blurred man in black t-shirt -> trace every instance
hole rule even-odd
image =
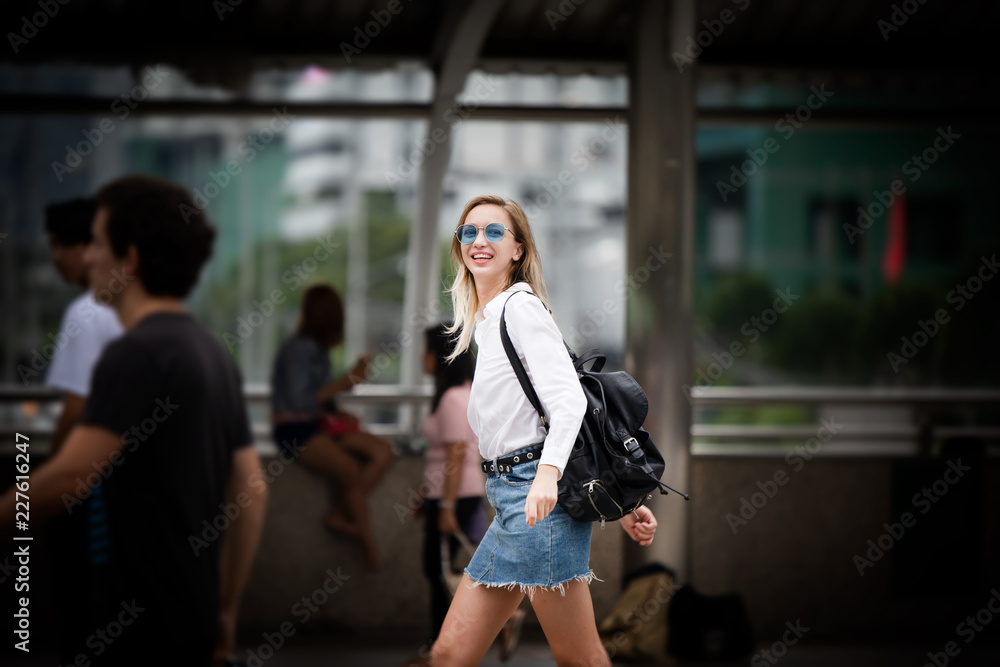
[[[32,525],[65,509],[87,491],[80,483],[95,484],[99,468],[109,523],[110,559],[92,623],[93,633],[78,650],[92,664],[138,665],[165,660],[175,664],[208,665],[217,643],[231,647],[239,598],[258,546],[266,500],[258,456],[252,442],[240,374],[221,344],[187,312],[182,301],[190,292],[212,250],[215,232],[184,188],[150,176],[126,176],[100,189],[92,243],[87,254],[92,283],[103,286],[126,332],[106,348],[97,365],[83,415],[56,456],[31,473]],[[13,530],[13,490],[0,501],[0,532]]]

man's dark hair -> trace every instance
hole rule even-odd
[[[179,185],[155,176],[141,174],[122,177],[103,186],[96,195],[98,207],[108,209],[107,233],[112,251],[118,257],[124,257],[130,245],[136,246],[139,257],[138,277],[149,295],[185,298],[197,282],[201,268],[211,255],[216,232],[210,224],[206,214],[194,202],[190,194]]]
[[[92,223],[97,207],[96,199],[92,197],[84,197],[50,204],[45,209],[45,229],[59,244],[67,246],[90,243],[92,237],[91,232]]]
[[[308,288],[303,295],[301,306],[301,314],[298,333],[310,336],[317,340],[322,347],[329,349],[338,345],[343,341],[344,333],[344,310],[342,298],[338,292],[329,284],[317,284]]]

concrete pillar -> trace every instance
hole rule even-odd
[[[426,137],[435,145],[434,151],[427,155],[422,165],[418,199],[418,212],[412,226],[408,245],[407,278],[404,297],[403,328],[412,343],[403,348],[401,360],[401,384],[408,386],[419,384],[423,377],[420,362],[424,344],[423,329],[435,321],[436,305],[441,299],[442,287],[439,282],[440,264],[438,229],[444,178],[449,163],[451,131],[456,114],[449,113],[462,89],[491,26],[502,5],[501,0],[476,0],[469,4],[454,4],[454,19],[445,20],[438,40],[443,56],[437,75]]]
[[[637,283],[628,298],[626,329],[626,369],[637,379],[649,398],[649,414],[644,424],[666,459],[664,482],[682,491],[689,491],[689,466],[691,407],[684,386],[692,383],[692,359],[695,168],[695,72],[692,64],[686,64],[680,72],[670,54],[683,51],[686,37],[694,34],[694,0],[640,0],[635,15],[633,49],[630,60],[629,143],[627,222],[627,272]],[[656,561],[674,569],[683,583],[689,572],[689,503],[673,493],[667,496],[654,495],[650,505],[660,523],[653,545],[643,548],[627,539],[625,570]],[[658,261],[654,256],[661,249],[671,255],[660,267],[650,271],[647,281],[639,282]]]

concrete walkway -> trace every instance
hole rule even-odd
[[[940,667],[947,665],[983,667],[1000,667],[1000,645],[973,644],[960,647],[960,655],[945,662],[941,661],[943,646],[882,646],[811,644],[792,646],[780,659],[767,660],[762,654],[756,654],[743,660],[730,662],[678,662],[662,663],[614,662],[614,664],[632,667],[752,667],[778,665],[782,667],[922,667],[929,665]],[[241,637],[240,659],[248,659],[248,667],[409,667],[419,645],[418,638],[392,633],[376,636],[318,634],[298,637],[274,651],[270,646],[262,650],[258,641],[260,634]],[[526,628],[526,632],[514,656],[507,662],[500,662],[497,644],[492,647],[481,664],[485,667],[555,667],[556,663],[538,628]],[[13,662],[7,663],[7,655],[0,656],[0,663],[29,667],[53,667],[58,664],[54,655],[46,652],[34,652],[29,655],[12,656]],[[177,660],[161,663],[179,665],[186,664],[179,655]],[[929,659],[928,651],[938,654],[937,665]],[[169,652],[160,652],[161,657],[169,657]],[[758,648],[764,649],[770,646],[761,644]]]

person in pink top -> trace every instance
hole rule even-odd
[[[480,469],[479,442],[468,421],[467,413],[475,363],[475,356],[468,350],[449,363],[445,360],[454,350],[454,341],[446,332],[446,325],[440,324],[425,330],[424,371],[434,378],[434,394],[430,412],[423,422],[422,432],[429,444],[425,453],[424,477],[422,486],[423,500],[420,512],[424,518],[423,568],[431,587],[431,632],[425,647],[429,647],[438,636],[452,597],[442,580],[441,537],[462,532],[474,542],[478,542],[483,510],[482,500],[485,494],[485,476]],[[459,543],[453,538],[449,540],[453,555]]]

